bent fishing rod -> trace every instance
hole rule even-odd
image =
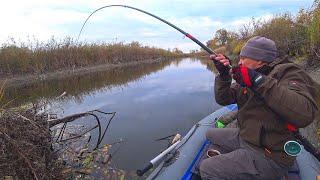
[[[133,7],[125,5],[108,5],[99,8],[93,11],[87,18],[82,26],[78,36],[77,41],[78,41],[85,25],[92,15],[101,10],[106,8],[113,7],[122,7],[132,9],[143,13],[153,17],[163,22],[177,30],[181,33],[183,34],[197,44],[207,52],[210,54],[218,55],[216,53],[208,47],[202,43],[197,39],[190,34],[186,32],[178,27],[167,21],[155,15],[143,10]],[[233,66],[229,65],[230,68],[233,68],[231,67]]]
[[[80,36],[82,32],[85,25],[91,16],[95,13],[103,9],[110,7],[122,7],[132,9],[143,13],[151,16],[163,22],[177,30],[196,43],[200,46],[210,54],[212,54],[216,55],[216,53],[212,50],[206,46],[197,39],[193,37],[193,36],[188,33],[184,31],[178,27],[167,21],[155,15],[143,10],[133,7],[125,5],[106,5],[108,6],[104,6],[97,9],[90,14],[82,26],[81,30],[80,31],[77,39],[79,39]]]

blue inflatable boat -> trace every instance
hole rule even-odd
[[[148,175],[147,179],[179,180],[180,179],[186,180],[195,179],[199,179],[199,175],[194,174],[195,168],[199,163],[200,158],[202,155],[206,146],[210,143],[205,137],[205,133],[209,128],[213,127],[216,119],[229,112],[237,110],[237,105],[229,105],[218,110],[203,119],[193,126],[185,136],[179,141],[175,143],[174,147],[169,149],[165,154],[154,166],[156,166],[152,170],[151,174]],[[302,152],[297,156],[295,166],[293,169],[288,172],[288,179],[291,180],[295,179],[308,180],[315,180],[318,174],[320,176],[320,162],[311,154],[307,151],[302,148]]]

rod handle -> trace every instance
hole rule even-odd
[[[143,176],[144,172],[145,173],[153,167],[153,165],[150,161],[147,166],[146,164],[146,166],[142,169],[141,170],[137,170],[137,172],[136,172],[138,176]]]

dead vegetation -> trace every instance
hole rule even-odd
[[[117,169],[111,167],[110,163],[113,155],[110,151],[112,146],[125,142],[121,140],[112,144],[101,145],[102,140],[107,133],[108,128],[116,113],[112,112],[108,113],[97,110],[71,115],[66,117],[60,118],[55,114],[50,114],[45,110],[46,102],[41,105],[35,104],[23,108],[7,109],[1,108],[0,113],[0,179],[8,178],[13,179],[76,179],[80,178],[93,179],[97,177],[109,179],[123,179],[127,172]],[[74,123],[77,119],[82,119],[89,116],[96,120],[96,125],[89,127],[80,124]],[[101,116],[108,116],[107,120],[105,128],[102,128]],[[98,132],[98,138],[91,137],[90,133],[96,129]]]
[[[48,123],[44,120],[42,116],[36,116],[32,111],[4,110],[2,109],[0,113],[0,165],[0,179],[2,179],[6,176],[11,176],[20,179],[57,179],[61,177],[59,173],[62,167],[56,156],[54,154],[51,147],[51,135],[48,127]]]
[[[146,60],[168,59],[183,56],[183,52],[177,49],[170,50],[166,50],[154,47],[144,46],[138,42],[124,43],[125,42],[107,43],[94,43],[78,42],[68,37],[62,40],[58,40],[53,37],[47,42],[40,42],[34,38],[27,43],[23,42],[16,42],[13,38],[0,46],[0,75],[3,77],[8,77],[26,75],[37,75],[66,70],[74,70],[82,68],[92,67],[102,65],[113,65],[122,64],[145,61]]]

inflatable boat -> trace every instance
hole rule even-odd
[[[205,152],[205,148],[211,143],[205,138],[205,132],[210,128],[214,126],[216,120],[223,115],[232,111],[237,111],[237,105],[229,105],[222,108],[209,115],[195,124],[183,138],[161,153],[162,155],[156,158],[156,161],[149,164],[149,168],[146,168],[152,170],[150,174],[145,178],[150,179],[176,180],[180,179],[187,180],[196,179],[200,179],[200,176],[195,172],[200,161],[201,156]],[[302,147],[301,153],[297,156],[295,164],[288,172],[286,179],[293,180],[293,179],[310,180],[316,179],[317,176],[320,175],[320,162],[311,154]]]

